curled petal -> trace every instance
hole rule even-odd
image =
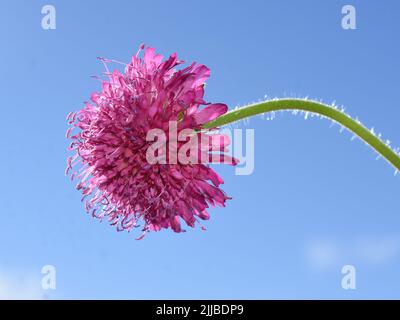
[[[218,103],[216,104],[212,104],[208,105],[200,111],[198,112],[194,115],[196,123],[199,125],[201,125],[217,118],[223,114],[227,112],[228,108],[225,104]]]

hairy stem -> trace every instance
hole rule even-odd
[[[338,123],[352,132],[374,149],[379,154],[395,167],[395,169],[400,171],[400,156],[387,145],[360,123],[354,120],[346,114],[330,106],[314,101],[299,99],[279,99],[275,100],[270,100],[246,106],[229,112],[203,125],[204,129],[223,126],[254,115],[277,111],[285,111],[296,110],[313,113],[327,118]]]

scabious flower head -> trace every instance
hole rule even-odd
[[[194,227],[199,218],[205,220],[210,218],[206,208],[216,205],[223,206],[228,198],[218,186],[224,181],[205,162],[173,163],[169,151],[164,154],[165,163],[149,163],[148,150],[151,144],[147,138],[149,132],[155,129],[169,132],[171,122],[176,124],[175,130],[177,135],[188,129],[193,130],[193,135],[204,135],[203,124],[216,118],[227,111],[227,106],[223,104],[207,104],[203,99],[205,82],[211,72],[206,66],[194,63],[177,71],[176,66],[183,63],[174,53],[166,60],[152,48],[146,48],[142,59],[140,55],[141,47],[139,51],[126,66],[123,73],[118,71],[108,72],[107,64],[110,60],[100,59],[105,63],[108,79],[102,82],[102,92],[93,93],[90,101],[79,111],[68,115],[67,119],[70,126],[66,135],[72,140],[69,149],[75,151],[74,155],[68,158],[66,172],[71,174],[71,179],[78,179],[77,189],[81,190],[87,211],[100,219],[107,217],[111,224],[117,226],[118,230],[130,230],[141,225],[143,233],[141,237],[147,232],[170,228],[176,232],[184,231],[181,227],[181,218],[189,226]],[[215,159],[215,145],[225,163],[236,164],[236,160],[222,153],[229,142],[227,136],[207,131],[207,144],[198,144],[194,153],[201,156]],[[177,153],[184,144],[181,140],[175,145]],[[168,135],[165,142],[168,147],[172,147],[173,143]],[[160,156],[160,152],[154,154]]]

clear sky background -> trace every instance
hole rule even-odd
[[[70,111],[78,110],[100,84],[90,77],[104,71],[96,56],[128,61],[141,42],[153,46],[165,56],[175,52],[187,62],[197,61],[211,67],[212,75],[207,85],[206,100],[214,102],[226,102],[231,108],[267,97],[308,97],[345,106],[347,111],[400,147],[400,94],[400,47],[398,37],[400,29],[400,3],[396,1],[277,1],[20,1],[3,0],[0,5],[1,122],[0,129],[1,144],[0,297],[34,298],[211,299],[339,298],[348,299],[371,298],[400,298],[400,214],[399,206],[400,176],[394,176],[394,169],[361,142],[328,121],[280,113],[273,121],[254,118],[238,127],[255,129],[255,170],[251,176],[236,176],[232,167],[216,167],[225,181],[224,190],[233,198],[225,208],[211,209],[212,219],[205,223],[207,231],[189,229],[184,235],[166,231],[150,234],[141,241],[135,241],[136,234],[119,233],[105,221],[101,223],[86,214],[78,192],[64,174],[67,151],[65,115]],[[357,30],[343,30],[341,26],[341,7],[346,4],[354,4],[357,14]],[[46,4],[53,4],[57,11],[57,29],[45,31],[41,26],[41,7]],[[41,267],[53,264],[57,273],[57,290],[41,289]],[[356,268],[356,290],[343,290],[341,268],[348,263]]]

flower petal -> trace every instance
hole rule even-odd
[[[201,125],[211,121],[226,113],[228,109],[227,105],[220,103],[216,103],[218,104],[211,104],[207,106],[198,112],[194,115],[195,120],[198,125]]]

